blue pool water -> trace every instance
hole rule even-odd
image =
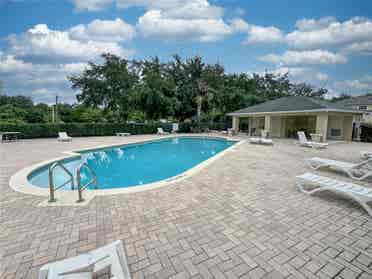
[[[76,179],[76,168],[83,162],[87,162],[90,167],[96,172],[99,189],[121,188],[137,186],[162,180],[178,175],[204,161],[229,147],[235,142],[222,139],[206,138],[177,137],[149,142],[104,149],[81,152],[81,156],[64,161],[63,164],[72,172]],[[33,185],[45,188],[49,186],[48,165],[31,173],[28,179]],[[55,172],[55,185],[61,185],[68,178],[58,167]],[[85,182],[91,179],[88,171],[82,170],[82,180]],[[66,185],[65,189],[69,189],[69,185]]]

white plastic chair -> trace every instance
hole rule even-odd
[[[325,191],[329,191],[346,196],[351,198],[360,204],[367,212],[372,217],[372,210],[369,204],[372,200],[372,189],[361,186],[356,184],[344,182],[333,179],[326,177],[319,176],[311,173],[306,173],[296,177],[296,182],[298,189],[302,192],[306,194],[311,195],[315,193]],[[311,189],[306,189],[306,185],[311,185]]]
[[[179,124],[177,123],[173,123],[172,125],[172,129],[171,133],[177,133],[179,129]]]
[[[111,273],[113,275],[112,279],[131,279],[126,258],[122,245],[122,241],[118,240],[111,244],[81,255],[52,263],[44,265],[40,270],[38,279],[79,279],[92,278],[92,274],[108,267],[110,267]]]
[[[159,127],[161,128],[157,128],[157,134],[160,135],[168,135],[169,133],[164,131],[163,128]]]
[[[359,163],[351,163],[342,161],[338,161],[329,159],[314,157],[315,158],[305,159],[308,165],[315,170],[322,169],[329,169],[345,173],[353,179],[358,180],[363,180],[372,177],[372,158]]]
[[[322,143],[310,141],[308,141],[306,136],[304,132],[302,131],[298,131],[297,134],[298,134],[299,144],[300,146],[314,148],[319,148],[317,149],[326,148],[328,145],[328,143]]]
[[[66,132],[59,132],[58,135],[58,141],[72,141],[72,137],[68,136]]]

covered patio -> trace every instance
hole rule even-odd
[[[232,118],[232,126],[235,133],[238,133],[242,131],[246,132],[249,136],[257,136],[261,135],[261,130],[267,131],[270,137],[277,138],[292,138],[296,137],[298,131],[303,131],[320,141],[326,141],[326,139],[351,141],[353,138],[353,123],[359,121],[362,113],[351,110],[347,110],[333,106],[329,103],[305,97],[285,97],[237,111],[229,114]]]

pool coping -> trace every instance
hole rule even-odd
[[[158,181],[132,187],[95,190],[88,189],[84,191],[83,196],[85,200],[84,202],[77,203],[77,191],[59,191],[56,193],[57,201],[50,204],[47,200],[39,204],[39,206],[82,206],[86,205],[96,196],[102,196],[133,193],[156,189],[181,181],[192,176],[222,157],[226,154],[232,151],[247,140],[215,135],[190,135],[174,134],[176,135],[162,136],[161,138],[157,138],[141,140],[129,143],[113,144],[102,145],[95,147],[84,148],[82,149],[62,152],[65,156],[55,157],[26,167],[20,170],[11,176],[9,183],[9,186],[14,190],[26,194],[43,197],[49,197],[49,188],[42,188],[34,185],[29,182],[28,177],[36,170],[54,162],[62,160],[71,159],[75,157],[80,157],[82,152],[111,148],[122,146],[128,146],[138,144],[144,144],[168,138],[186,137],[197,138],[211,138],[228,140],[237,142],[235,144],[191,168],[177,175]],[[63,200],[60,198],[58,199],[59,196],[63,196]]]

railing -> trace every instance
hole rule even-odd
[[[71,190],[74,190],[74,179],[72,173],[60,162],[56,162],[49,167],[49,181],[50,197],[49,202],[56,202],[55,195],[54,195],[57,190],[63,187],[69,183],[71,184]],[[54,170],[57,168],[55,167],[59,167],[69,176],[69,180],[62,184],[56,187],[55,188],[54,181],[54,176],[53,178]]]
[[[85,163],[80,164],[80,165],[77,170],[77,174],[78,192],[78,198],[77,202],[83,202],[84,200],[82,196],[82,192],[93,183],[95,185],[95,189],[99,189],[98,188],[97,178],[95,172],[90,168],[88,164],[84,162]],[[81,172],[82,168],[86,168],[92,174],[93,178],[88,182],[84,185],[81,184]]]

